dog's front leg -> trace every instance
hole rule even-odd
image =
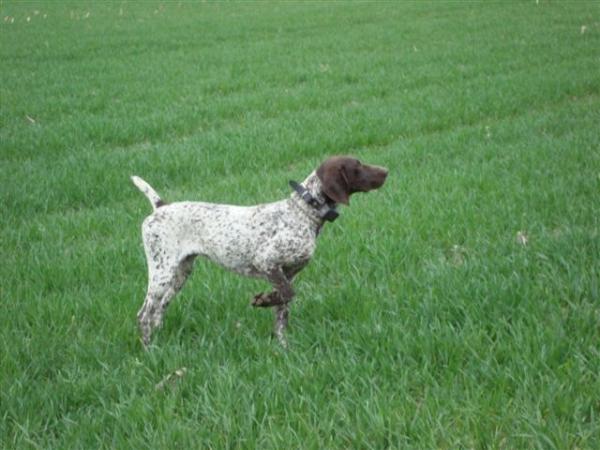
[[[289,303],[278,305],[275,307],[274,314],[275,318],[274,323],[274,329],[273,333],[279,342],[282,346],[282,347],[287,348],[287,340],[285,335],[285,331],[287,327],[288,323],[289,309]]]
[[[256,307],[275,307],[275,320],[273,333],[284,348],[287,346],[285,335],[285,330],[288,324],[289,308],[289,304],[292,300],[295,294],[291,284],[291,280],[281,268],[270,270],[267,277],[274,287],[273,291],[267,294],[262,293],[255,296],[252,305]]]
[[[252,303],[252,306],[257,307],[270,307],[287,304],[291,301],[295,295],[291,283],[291,277],[288,277],[282,269],[278,268],[268,272],[267,278],[273,286],[273,291],[266,293],[260,293],[254,296]]]
[[[281,300],[281,304],[276,305],[275,310],[274,334],[283,348],[287,348],[287,341],[285,335],[285,329],[287,328],[289,312],[289,304],[295,295],[291,283],[291,278],[289,278],[281,268],[279,268],[271,272],[269,279],[278,293]]]

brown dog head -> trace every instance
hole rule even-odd
[[[335,202],[348,205],[350,195],[356,192],[367,192],[371,190],[377,189],[383,185],[388,174],[388,170],[382,167],[363,164],[357,159],[349,156],[334,156],[325,161],[317,170],[317,175],[322,184],[322,189],[326,196]]]

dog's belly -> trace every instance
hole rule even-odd
[[[220,241],[211,241],[200,246],[194,253],[201,255],[230,271],[243,275],[252,277],[267,278],[272,269],[281,268],[290,273],[296,273],[308,263],[314,252],[314,241],[274,235],[266,237],[260,234],[239,236],[234,233],[229,239],[225,238]]]

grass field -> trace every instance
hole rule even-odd
[[[600,446],[600,2],[519,2],[235,3],[141,2],[2,2],[0,9],[0,181],[1,185],[0,448],[112,448],[369,449],[402,448],[592,449]],[[151,208],[128,178],[135,173],[145,178],[169,201],[189,199],[252,205],[289,196],[288,179],[303,179],[328,154],[349,153],[392,170],[384,189],[355,197],[338,221],[324,228],[314,260],[297,279],[287,353],[270,339],[272,313],[249,307],[251,296],[267,286],[201,263],[174,304],[148,353],[140,345],[135,317],[146,291],[146,268],[138,227]]]

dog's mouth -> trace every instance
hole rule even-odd
[[[387,168],[376,166],[363,165],[362,168],[364,172],[364,175],[360,177],[360,181],[358,182],[357,191],[366,192],[380,188],[385,182],[387,178],[389,172]]]

